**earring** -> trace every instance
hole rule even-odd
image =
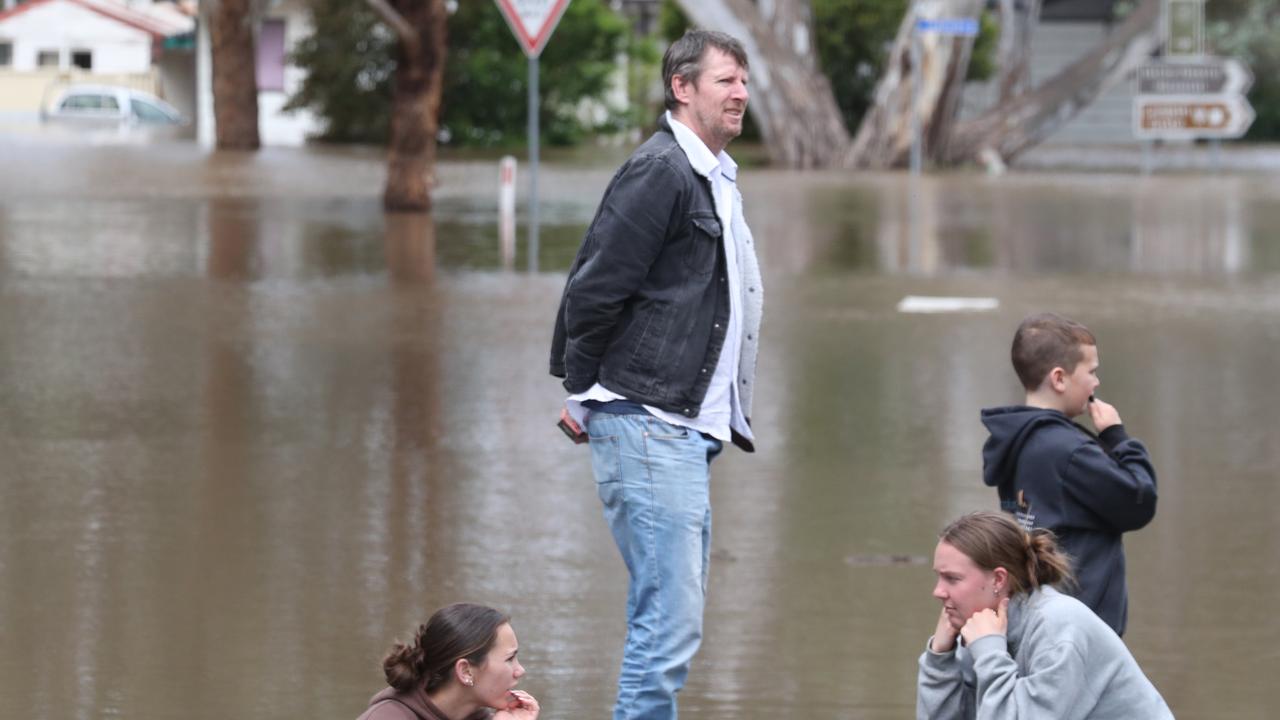
[[[474,682],[472,678],[470,677],[466,677],[463,681],[465,685],[469,687],[473,686]]]

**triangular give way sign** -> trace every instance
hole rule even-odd
[[[501,11],[527,56],[532,58],[539,56],[568,5],[570,0],[496,0]]]

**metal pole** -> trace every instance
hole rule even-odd
[[[919,30],[913,27],[911,47],[912,57],[912,106],[911,110],[912,140],[910,155],[910,173],[914,176],[920,176],[922,163],[922,131],[920,113],[920,103],[922,75],[921,67],[922,53],[922,45]]]
[[[530,272],[538,272],[539,237],[538,206],[538,187],[537,183],[539,164],[539,129],[538,116],[539,78],[538,57],[529,57],[528,131],[529,141],[530,184],[529,191],[529,212],[528,267]]]

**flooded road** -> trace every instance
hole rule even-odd
[[[624,630],[625,574],[600,515],[587,455],[553,428],[562,392],[546,370],[551,321],[568,264],[612,167],[544,166],[540,275],[503,270],[496,235],[496,165],[474,161],[444,164],[433,216],[385,216],[380,209],[382,166],[377,153],[267,150],[255,156],[206,157],[191,147],[81,147],[0,142],[0,456],[0,717],[165,719],[354,718],[381,683],[380,655],[437,606],[465,598],[511,611],[532,691],[550,719],[604,718],[610,710]],[[1179,718],[1263,718],[1273,714],[1268,694],[1280,644],[1280,522],[1277,359],[1280,345],[1280,186],[1275,177],[951,176],[911,185],[902,177],[745,170],[740,176],[768,290],[756,414],[759,453],[726,452],[713,469],[714,541],[706,637],[680,704],[684,718],[900,718],[913,716],[915,661],[937,616],[928,561],[938,529],[960,512],[996,505],[981,479],[979,408],[1021,398],[1006,356],[1013,329],[1024,314],[1052,308],[1087,323],[1099,337],[1103,396],[1152,451],[1162,494],[1155,522],[1127,538],[1131,603],[1127,642]],[[996,296],[996,312],[909,316],[894,309],[905,295]]]

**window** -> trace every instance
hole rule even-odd
[[[98,109],[101,105],[100,96],[80,95],[76,95],[65,98],[60,107],[64,110],[83,110]]]
[[[113,96],[100,94],[74,94],[64,99],[60,105],[60,109],[77,113],[82,112],[118,111],[119,107],[117,99]]]
[[[59,62],[60,54],[58,50],[39,50],[37,56],[37,67],[59,67]]]
[[[132,100],[132,109],[135,116],[144,123],[166,124],[173,123],[174,119],[166,112],[153,104],[134,98]]]
[[[284,91],[285,39],[285,24],[284,20],[270,19],[262,22],[257,42],[256,74],[257,86],[260,91]]]
[[[71,54],[71,66],[85,70],[92,70],[92,52],[89,50],[73,50]]]
[[[0,42],[0,67],[9,67],[12,63],[12,43],[8,42]]]

